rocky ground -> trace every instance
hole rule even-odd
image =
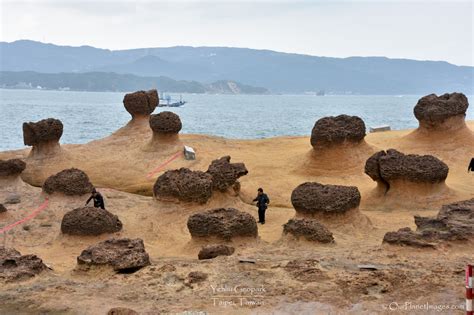
[[[0,213],[0,228],[26,217],[47,200],[45,208],[34,218],[0,235],[0,247],[15,248],[22,255],[35,255],[43,261],[44,267],[32,258],[21,258],[35,263],[37,274],[25,274],[0,253],[0,276],[0,314],[105,314],[114,307],[125,307],[144,314],[264,314],[460,314],[464,303],[464,266],[474,260],[474,241],[472,237],[436,241],[434,246],[419,247],[382,243],[386,234],[407,227],[416,232],[415,216],[444,219],[438,215],[443,205],[474,198],[474,175],[467,172],[467,166],[474,155],[474,126],[473,122],[448,134],[435,130],[431,136],[422,129],[376,133],[334,145],[321,145],[307,137],[289,137],[243,141],[195,135],[176,135],[165,138],[152,133],[147,119],[137,118],[109,137],[83,145],[48,145],[45,155],[32,156],[29,150],[0,152],[0,159],[23,158],[27,165],[21,176],[10,175],[0,179],[0,200],[7,210]],[[71,167],[82,170],[103,195],[114,226],[118,229],[117,219],[121,224],[119,231],[97,235],[71,235],[60,232],[64,214],[84,206],[89,195],[67,195],[59,191],[45,191],[41,187],[47,178]],[[391,193],[381,194],[379,184],[364,172],[367,159],[375,153],[393,148],[404,154],[433,155],[449,167],[446,181],[413,183],[408,176],[393,181]],[[314,237],[296,239],[293,233],[283,234],[283,225],[302,214],[295,211],[291,199],[294,188],[306,182],[357,187],[360,203],[352,197],[344,213],[329,217],[322,216],[320,221],[327,230],[310,221],[291,221],[290,231],[297,222]],[[257,211],[252,202],[258,187],[263,187],[271,200],[265,225],[257,225],[259,235],[220,237],[192,237],[188,228],[190,216],[212,209],[237,209],[243,219],[236,223],[230,218],[211,226],[215,229],[232,230],[231,226],[250,220],[248,214],[257,219]],[[165,189],[169,198],[157,200],[151,196],[157,177],[182,166],[198,172],[209,192],[195,200],[179,202],[180,194]],[[94,246],[111,238],[142,239],[147,257],[136,242],[121,249],[130,260],[123,263],[141,268],[118,267],[110,248],[102,252]],[[201,247],[214,244],[224,244],[236,248],[234,253],[210,259],[197,259]],[[182,143],[194,147],[198,158],[192,162],[180,157],[156,171],[157,167],[182,148]],[[193,186],[182,179],[169,175],[165,182],[192,190]],[[212,163],[225,156],[231,156],[231,162],[246,165],[222,166],[227,159]],[[433,231],[439,222],[431,221],[423,228]],[[299,194],[297,205],[308,205]],[[451,217],[457,222],[466,218],[456,215]],[[334,121],[352,121],[345,117]],[[322,189],[318,188],[314,194],[318,197]],[[78,211],[89,217],[90,211]],[[87,182],[78,188],[88,187]]]

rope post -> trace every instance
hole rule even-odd
[[[473,265],[468,264],[466,267],[466,315],[474,315],[473,310]]]

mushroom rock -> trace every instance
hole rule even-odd
[[[38,274],[47,269],[47,266],[43,263],[41,259],[35,255],[22,255],[16,250],[12,248],[7,248],[0,246],[0,280],[8,281],[12,281],[21,280],[33,277]]]
[[[294,189],[291,195],[291,201],[296,212],[303,214],[316,215],[320,214],[324,216],[334,214],[343,214],[349,211],[349,210],[358,208],[361,198],[358,188],[353,186],[325,185],[314,182],[307,182],[300,185]]]
[[[465,119],[467,109],[469,105],[467,97],[461,93],[447,93],[442,95],[430,94],[419,99],[414,109],[414,114],[419,122],[419,131],[452,131],[457,129],[466,128]]]
[[[11,187],[13,186],[17,187],[23,185],[24,185],[23,181],[19,175],[24,171],[26,167],[26,163],[19,159],[11,159],[9,160],[0,160],[0,186],[7,186]]]
[[[417,227],[416,231],[413,231],[409,228],[403,228],[395,232],[389,232],[385,234],[383,241],[384,243],[400,245],[405,245],[419,247],[433,247],[443,242],[450,241],[463,241],[474,240],[474,197],[473,199],[457,202],[442,206],[441,209],[436,217],[425,217],[415,216],[415,224]]]
[[[301,162],[297,163],[296,171],[306,175],[310,172],[312,175],[335,176],[346,175],[350,173],[358,174],[367,157],[374,153],[375,149],[364,140],[366,133],[366,129],[364,121],[356,116],[340,115],[321,118],[315,124],[312,130],[311,141],[312,148],[307,154],[306,158],[301,159]]]
[[[414,183],[431,184],[444,183],[447,177],[449,169],[447,165],[436,157],[429,155],[418,155],[412,154],[406,155],[394,149],[388,149],[390,150],[377,152],[368,159],[365,166],[365,173],[369,176],[387,191],[393,188],[397,188],[404,185],[408,182]]]
[[[2,204],[0,204],[0,213],[2,213],[7,212],[7,211],[6,207]]]
[[[88,207],[83,207],[72,210],[66,213],[63,218],[61,224],[61,229],[62,233],[72,235],[81,235],[85,236],[92,235],[98,235],[106,233],[114,233],[120,231],[122,228],[122,223],[117,216],[106,210],[100,208]]]
[[[192,237],[215,237],[226,240],[230,240],[234,237],[257,237],[258,233],[257,224],[255,218],[248,213],[232,208],[219,208],[191,215],[188,220],[187,225]]]
[[[207,245],[203,247],[200,251],[198,255],[198,259],[201,260],[207,259],[211,259],[215,258],[219,256],[229,256],[233,254],[235,250],[235,248],[227,245],[220,244],[218,245]]]
[[[153,89],[148,91],[139,91],[131,93],[125,95],[123,101],[125,108],[132,116],[132,119],[143,118],[147,118],[155,109],[159,103],[159,99],[158,95],[157,90]]]
[[[222,192],[224,192],[230,187],[234,186],[238,182],[238,178],[248,174],[248,170],[246,168],[244,163],[230,163],[231,156],[225,156],[213,161],[208,168],[207,173],[212,175],[213,188]]]
[[[78,196],[86,194],[91,193],[93,186],[88,177],[86,173],[80,170],[75,168],[70,168],[72,169],[67,169],[60,172],[47,178],[43,185],[43,191],[49,194],[56,192],[62,193],[69,196]]]
[[[332,116],[319,119],[315,124],[312,130],[311,139],[311,144],[315,149],[323,147],[328,147],[348,143],[359,143],[364,140],[366,133],[366,129],[364,121],[360,118],[356,116],[341,115],[337,116]]]
[[[181,150],[182,143],[179,140],[179,133],[182,128],[182,123],[179,116],[173,112],[165,111],[157,114],[151,115],[149,119],[149,125],[153,132],[152,138],[145,148],[145,151],[151,151],[159,149],[159,150],[175,148],[179,146]]]
[[[199,171],[192,171],[186,168],[182,168],[178,170],[169,170],[157,178],[153,188],[154,195],[157,200],[166,201],[174,201],[193,202],[203,204],[207,202],[211,197],[213,184],[211,175],[207,173]]]
[[[290,234],[296,237],[296,238],[303,237],[308,240],[323,243],[330,243],[334,242],[333,234],[323,225],[315,220],[304,218],[301,219],[296,218],[290,219],[287,223],[283,225],[283,234]]]
[[[81,255],[77,257],[77,262],[80,269],[86,269],[95,266],[107,266],[112,267],[114,271],[121,273],[129,273],[137,271],[146,266],[150,265],[150,261],[148,253],[145,250],[143,239],[113,238],[93,245],[82,251]]]
[[[0,160],[0,177],[15,177],[19,175],[24,171],[26,167],[26,163],[23,161],[19,159],[12,159],[8,160]]]
[[[63,132],[63,125],[61,121],[53,118],[49,118],[35,122],[23,123],[23,136],[25,145],[33,147],[29,156],[32,157],[39,158],[45,156],[52,155],[58,152],[60,148],[59,141]]]

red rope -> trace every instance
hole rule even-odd
[[[146,177],[149,178],[150,178],[155,174],[158,172],[168,164],[170,163],[181,155],[182,153],[183,152],[179,151],[177,152],[167,160],[163,163],[161,164],[153,170],[148,173]]]
[[[1,229],[0,228],[0,233],[3,233],[9,230],[18,225],[26,222],[32,219],[37,216],[40,212],[47,208],[49,202],[50,201],[46,198],[44,202],[35,210],[29,215],[21,220],[18,221],[6,226]]]

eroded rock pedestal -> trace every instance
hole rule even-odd
[[[180,169],[167,171],[156,180],[153,189],[154,195],[158,200],[165,201],[173,201],[177,202],[181,201],[188,202],[194,202],[202,204],[206,203],[212,197],[212,176],[207,173],[199,171],[192,171],[186,168],[182,168]]]
[[[255,218],[248,213],[232,208],[219,208],[191,215],[188,220],[187,225],[190,233],[192,237],[215,237],[226,240],[230,240],[235,237],[257,237],[258,233],[257,224]]]
[[[86,173],[78,169],[72,168],[71,169],[67,169],[47,178],[43,185],[43,191],[49,194],[56,193],[62,193],[69,196],[80,196],[86,194],[92,193],[93,186],[88,177]]]
[[[117,216],[106,210],[100,208],[88,207],[84,207],[75,209],[65,214],[61,223],[61,230],[64,234],[85,236],[92,235],[98,235],[106,233],[114,233],[120,231],[122,228],[122,223]]]
[[[116,272],[127,273],[134,272],[150,264],[149,254],[145,250],[143,240],[139,239],[131,239],[125,238],[119,239],[113,238],[89,247],[81,253],[81,255],[77,257],[77,262],[80,269],[86,269],[95,266],[108,266],[113,268]]]
[[[34,158],[41,158],[58,153],[60,149],[59,141],[63,132],[63,124],[59,119],[49,118],[35,122],[28,122],[23,123],[23,136],[25,145],[33,147],[30,153],[29,157]]]
[[[465,120],[466,112],[469,106],[467,97],[461,93],[446,93],[437,97],[436,93],[421,97],[414,108],[414,114],[419,122],[419,131],[426,132],[440,131],[447,132],[466,128]]]
[[[0,280],[7,281],[11,281],[22,280],[27,279],[33,277],[38,274],[47,269],[47,266],[43,263],[41,259],[35,255],[22,255],[16,249],[10,248],[0,247]]]
[[[394,232],[389,232],[385,234],[383,241],[384,243],[400,245],[405,245],[419,247],[433,247],[442,242],[449,241],[464,241],[469,240],[474,241],[474,199],[472,199],[445,205],[443,206],[436,217],[427,217],[415,216],[415,223],[418,228],[414,231],[407,227]]]
[[[388,149],[390,150],[377,152],[368,159],[365,166],[365,173],[377,182],[379,192],[383,194],[395,194],[414,193],[414,189],[419,193],[424,195],[430,193],[434,194],[446,188],[445,181],[448,175],[449,169],[447,165],[436,157],[429,155],[418,155],[412,154],[406,155],[394,149]]]
[[[334,242],[333,234],[323,225],[315,220],[310,219],[306,218],[295,218],[289,220],[283,227],[283,234],[290,234],[297,238],[303,237],[307,240],[312,241],[323,243],[330,243]]]

